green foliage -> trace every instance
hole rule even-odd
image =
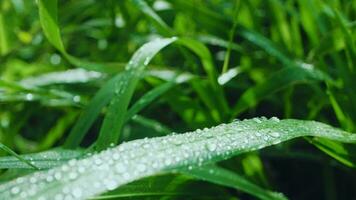
[[[1,152],[0,163],[0,199],[86,199],[239,199],[354,199],[356,153],[355,142],[356,101],[355,68],[356,52],[355,35],[356,2],[344,0],[327,1],[315,0],[266,0],[239,1],[215,0],[202,1],[196,0],[122,0],[118,1],[56,0],[2,0],[0,4],[0,143]],[[237,118],[250,120],[236,121]]]

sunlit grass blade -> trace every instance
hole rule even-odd
[[[15,180],[0,186],[0,199],[34,199],[68,195],[72,198],[79,199],[85,199],[104,192],[112,190],[127,183],[162,172],[186,167],[190,168],[226,159],[244,152],[252,151],[293,139],[298,137],[309,136],[321,137],[337,141],[349,143],[356,143],[356,135],[343,131],[322,123],[313,121],[306,121],[290,119],[282,120],[275,118],[268,119],[264,118],[256,118],[248,120],[237,121],[227,124],[223,124],[209,129],[148,139],[135,140],[101,152],[90,157],[78,160],[72,160],[61,166],[51,170],[38,172],[21,178],[21,181]],[[48,182],[47,177],[52,177],[52,181]],[[29,183],[32,187],[28,188]]]

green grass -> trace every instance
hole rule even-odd
[[[71,1],[61,0],[17,1],[3,0],[0,4],[0,146],[2,150],[0,160],[0,199],[184,199],[355,199],[355,154],[356,110],[355,63],[356,57],[355,36],[356,2],[343,0],[330,1],[316,0],[289,1],[277,0],[228,1],[224,0],[198,1],[173,0]]]

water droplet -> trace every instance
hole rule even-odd
[[[150,57],[146,57],[144,63],[144,65],[148,65],[148,64],[150,61]]]
[[[46,179],[47,182],[52,182],[54,180],[53,176],[48,176]]]
[[[124,164],[120,163],[117,163],[115,166],[116,172],[118,173],[122,173],[126,172],[126,168]]]
[[[211,142],[209,142],[206,144],[206,148],[210,151],[215,151],[217,147],[215,143]]]
[[[77,103],[80,102],[81,98],[79,95],[75,95],[74,97],[73,95],[73,101]]]
[[[37,181],[38,180],[34,177],[31,177],[30,179],[30,183],[36,183]]]
[[[82,195],[82,190],[79,188],[74,188],[72,191],[72,195],[76,198],[80,198]]]
[[[104,182],[106,189],[110,191],[110,190],[114,190],[117,186],[117,182],[114,180],[108,180]]]
[[[257,123],[261,123],[262,122],[259,118],[255,117],[257,118],[253,118],[253,121]]]
[[[269,135],[275,138],[276,138],[280,137],[280,133],[276,132],[270,132]]]
[[[56,172],[54,175],[54,177],[56,180],[60,180],[62,178],[62,174],[60,172]]]
[[[15,187],[11,188],[11,193],[14,194],[18,194],[20,192],[20,188],[18,187]]]
[[[78,174],[74,172],[70,172],[69,175],[69,179],[72,180],[76,179],[78,175]]]
[[[275,117],[272,117],[269,119],[275,122],[279,122],[280,121],[279,118],[278,118],[274,116]]]
[[[27,95],[26,93],[25,99],[28,101],[32,101],[34,97],[32,93],[28,93]]]
[[[137,167],[138,171],[141,172],[145,172],[146,170],[146,166],[143,164],[139,164]]]

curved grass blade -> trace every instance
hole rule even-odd
[[[43,29],[43,31],[45,35],[51,44],[62,53],[64,53],[65,49],[61,38],[60,31],[58,25],[57,12],[57,4],[58,4],[57,0],[39,0],[38,2],[39,14],[40,22]]]
[[[112,190],[122,185],[145,177],[180,168],[197,166],[223,160],[242,153],[256,150],[296,138],[306,136],[315,136],[348,143],[356,143],[356,135],[335,128],[319,122],[289,119],[281,120],[274,117],[270,119],[262,118],[257,118],[220,125],[209,129],[148,139],[141,139],[122,144],[114,148],[103,151],[90,157],[78,160],[72,160],[62,166],[46,171],[41,171],[6,183],[0,186],[0,199],[33,199],[64,198],[85,199],[104,192]]]
[[[161,39],[156,40],[145,44],[135,53],[126,67],[124,74],[121,79],[117,82],[115,87],[114,96],[110,103],[108,107],[108,112],[107,112],[102,125],[96,145],[97,148],[101,150],[107,147],[112,143],[117,144],[121,129],[125,121],[125,118],[128,106],[136,86],[141,77],[144,70],[154,56],[163,48],[168,45],[177,40],[176,36],[171,38]]]
[[[268,95],[278,91],[284,88],[294,84],[315,81],[326,81],[331,80],[329,76],[321,71],[313,68],[297,67],[287,67],[289,68],[284,68],[280,70],[275,73],[265,81],[255,86],[250,88],[242,94],[237,103],[234,107],[232,113],[233,111],[233,117],[238,115],[247,109],[254,106],[262,99]]]
[[[162,32],[163,32],[165,36],[170,36],[173,34],[173,30],[159,17],[146,2],[147,1],[141,0],[131,0],[132,4],[136,6],[145,14],[151,18],[153,23],[156,23],[157,25],[156,27],[160,28]]]

